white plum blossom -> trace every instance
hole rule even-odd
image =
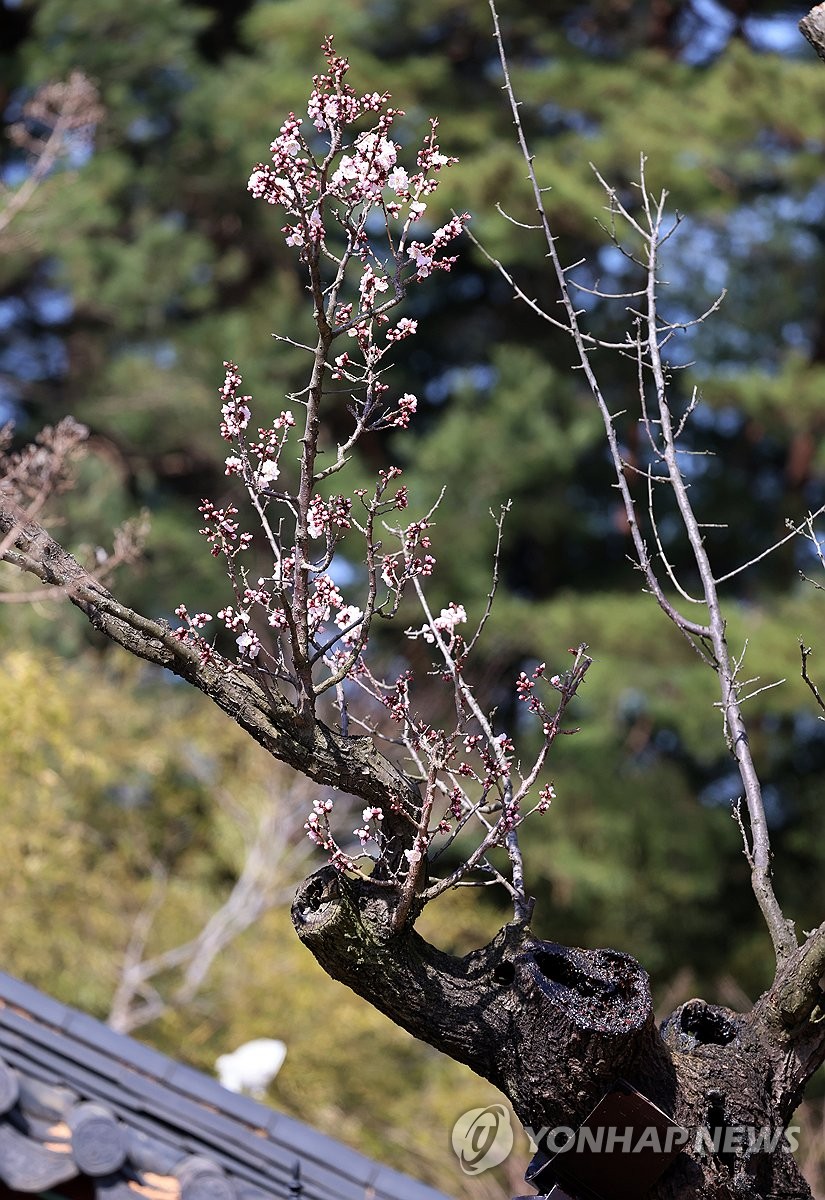
[[[435,630],[446,634],[448,643],[454,639],[456,625],[466,622],[467,616],[464,606],[451,602],[447,608],[442,608],[439,616],[434,618],[431,624],[425,625],[418,631],[408,631],[408,636],[415,637],[421,636],[429,643],[434,644],[436,639]]]
[[[271,460],[267,460],[261,463],[256,474],[256,481],[259,487],[266,487],[279,478],[280,473],[280,469],[276,461]]]
[[[269,179],[269,175],[265,168],[259,168],[252,172],[249,179],[247,187],[254,197],[258,198],[262,198],[266,197],[266,190]]]
[[[547,784],[539,793],[539,799],[536,807],[536,811],[542,814],[547,811],[556,795],[553,785]]]
[[[340,190],[344,182],[355,180],[358,176],[358,166],[354,159],[348,155],[344,155],[341,160],[337,169],[334,173],[331,180],[331,186],[335,189]]]
[[[343,599],[340,592],[328,574],[322,573],[315,577],[313,590],[308,602],[308,614],[311,625],[317,628],[329,621],[333,608],[336,612],[343,606]]]
[[[363,826],[352,831],[358,839],[363,847],[370,841],[375,839],[375,835],[369,828],[370,821],[379,821],[383,820],[383,810],[379,807],[368,807],[363,810],[362,815]]]
[[[251,417],[250,396],[237,396],[237,390],[242,381],[235,364],[228,361],[225,364],[225,381],[219,393],[224,400],[221,410],[222,418],[220,429],[222,437],[228,441],[238,438],[246,428]]]
[[[371,198],[377,196],[386,184],[388,175],[394,169],[399,146],[380,132],[370,131],[357,136],[352,154],[344,154],[330,180],[330,187],[333,192],[343,196],[349,194],[355,200]]]
[[[359,289],[365,305],[369,306],[374,303],[375,293],[387,291],[389,284],[387,279],[381,276],[376,275],[371,265],[368,264],[365,268],[359,284]]]
[[[418,321],[406,317],[402,317],[393,328],[388,329],[386,333],[386,339],[390,342],[399,341],[414,334],[417,331]]]
[[[281,136],[270,144],[270,152],[274,154],[280,152],[290,157],[296,158],[300,149],[300,143],[298,139],[298,130],[302,122],[297,119],[286,122],[281,128]]]
[[[416,396],[410,393],[406,393],[399,399],[396,413],[391,422],[392,425],[406,429],[409,425],[411,417],[417,410],[417,400]]]
[[[217,612],[217,617],[224,622],[227,629],[232,630],[247,626],[250,620],[250,616],[249,611],[243,609],[236,612],[230,604]]]
[[[313,120],[317,129],[322,130],[326,127],[332,127],[340,118],[340,109],[339,98],[335,96],[320,97],[315,91],[308,104],[308,114]]]
[[[462,232],[466,223],[469,218],[469,214],[466,213],[453,216],[450,221],[437,229],[433,235],[432,248],[437,249],[441,248],[448,242],[459,236]]]
[[[329,517],[327,507],[321,497],[315,495],[312,499],[307,515],[307,529],[308,535],[312,538],[318,538],[323,535],[328,523]]]
[[[360,627],[364,614],[358,606],[351,604],[342,607],[335,617],[335,623],[339,629],[346,630],[341,640],[345,646],[351,646],[357,642],[360,631]]]
[[[384,172],[389,172],[395,165],[397,158],[398,147],[392,140],[375,132],[364,132],[357,138],[356,143],[360,162],[376,166]]]
[[[323,224],[318,205],[312,211],[308,219],[308,225],[313,238],[320,240],[323,234]]]
[[[248,184],[248,189],[255,198],[262,198],[271,204],[281,204],[289,207],[293,205],[296,198],[295,191],[289,180],[283,177],[275,177],[267,168],[259,168],[254,171],[250,177]]]
[[[252,659],[256,658],[259,653],[261,648],[261,644],[256,634],[249,630],[245,630],[236,640],[239,651]]]
[[[396,165],[387,177],[387,186],[393,190],[397,195],[401,195],[407,192],[409,188],[409,177],[407,171],[402,167]]]
[[[328,797],[323,800],[317,797],[313,799],[313,811],[309,813],[304,826],[308,836],[312,841],[326,849],[332,850],[334,845],[329,836],[329,815],[333,808],[333,800]]]
[[[424,246],[421,242],[414,241],[409,246],[407,252],[417,268],[417,278],[420,280],[425,278],[432,272],[434,252],[431,248]]]

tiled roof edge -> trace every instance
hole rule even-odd
[[[375,1200],[450,1200],[444,1194],[402,1173],[385,1166],[306,1124],[245,1096],[225,1089],[218,1081],[195,1069],[182,1064],[124,1034],[117,1033],[102,1022],[47,995],[35,988],[0,970],[0,1005],[16,1010],[78,1046],[78,1077],[86,1074],[83,1050],[93,1059],[100,1055],[108,1056],[152,1082],[247,1128],[252,1135],[263,1133],[293,1146],[297,1154],[320,1164],[338,1161],[347,1165],[342,1174],[374,1191]],[[263,1139],[257,1143],[266,1159],[265,1143]]]

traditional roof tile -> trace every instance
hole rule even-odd
[[[295,1120],[249,1098],[227,1091],[214,1079],[182,1065],[87,1016],[0,972],[0,1181],[15,1192],[34,1193],[85,1180],[96,1200],[387,1200],[449,1200],[442,1193],[374,1161]]]

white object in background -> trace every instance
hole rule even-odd
[[[232,1092],[247,1093],[258,1099],[263,1097],[268,1086],[278,1073],[285,1059],[287,1051],[286,1045],[278,1039],[261,1038],[253,1040],[242,1045],[232,1053],[218,1057],[216,1067],[220,1083]]]

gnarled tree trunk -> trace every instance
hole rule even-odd
[[[394,934],[387,892],[324,867],[301,885],[292,909],[296,932],[328,974],[347,985],[409,1032],[469,1066],[508,1096],[520,1120],[533,1130],[577,1127],[620,1079],[632,1085],[688,1132],[687,1143],[648,1194],[654,1200],[792,1200],[812,1195],[779,1131],[787,1126],[807,1080],[825,1058],[825,1025],[822,993],[808,988],[804,1002],[792,982],[804,973],[804,951],[787,963],[773,986],[748,1013],[737,1013],[693,999],[679,1008],[657,1029],[646,972],[631,956],[611,950],[579,950],[536,939],[526,924],[507,924],[488,945],[459,959],[431,946],[411,928]],[[754,1150],[743,1130],[769,1139]]]

